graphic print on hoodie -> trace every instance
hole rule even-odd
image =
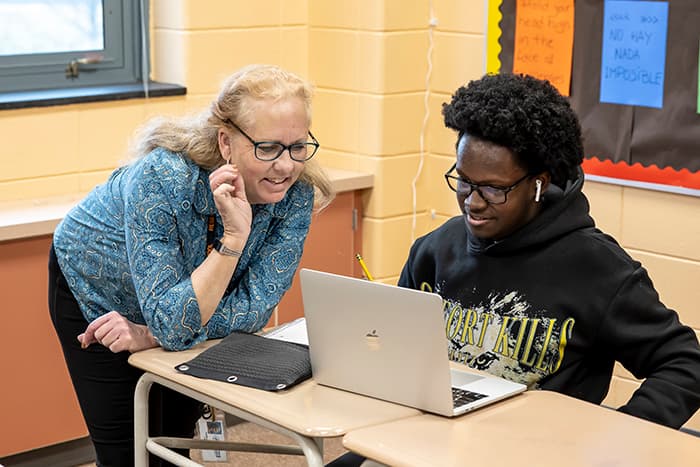
[[[493,293],[487,297],[486,301],[466,307],[455,301],[443,299],[443,306],[450,359],[477,369],[499,375],[507,379],[525,384],[530,388],[536,388],[540,380],[558,370],[564,357],[567,344],[571,338],[575,320],[571,317],[563,320],[555,317],[548,317],[545,311],[530,311],[531,307],[523,297],[514,291],[505,294]],[[429,283],[422,283],[419,289],[440,294],[440,287],[433,288]]]

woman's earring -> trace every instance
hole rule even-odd
[[[535,202],[540,202],[542,185],[542,181],[539,179],[537,179],[536,182],[536,187]]]

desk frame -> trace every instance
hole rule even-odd
[[[305,436],[243,410],[172,381],[149,372],[145,372],[138,381],[135,391],[134,402],[134,431],[135,467],[147,467],[149,463],[149,452],[176,465],[184,467],[201,467],[203,466],[175,452],[170,448],[209,449],[299,455],[305,455],[309,466],[323,467],[323,439]],[[299,447],[276,445],[262,445],[219,441],[164,437],[148,437],[148,396],[153,383],[157,383],[230,414],[264,427],[288,437],[295,441]]]
[[[211,340],[180,352],[170,352],[157,348],[136,352],[129,357],[129,363],[143,372],[136,386],[134,397],[134,432],[135,466],[140,467],[148,466],[149,452],[180,466],[190,467],[200,465],[174,452],[172,448],[236,450],[269,453],[305,455],[308,465],[315,467],[323,465],[323,439],[341,437],[352,430],[418,415],[422,412],[415,409],[320,385],[311,379],[300,383],[292,388],[274,392],[255,389],[225,382],[198,378],[180,373],[174,368],[182,362],[190,360],[203,351],[216,344],[218,340]],[[153,382],[245,420],[276,432],[294,441],[298,446],[258,445],[209,440],[170,438],[156,438],[148,436],[148,396]]]

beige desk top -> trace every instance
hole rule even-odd
[[[83,198],[86,194],[72,194],[48,198],[34,199],[18,201],[0,202],[0,241],[10,240],[52,234],[56,226],[69,210]],[[373,174],[330,168],[324,168],[336,191],[343,192],[363,189],[373,187]]]
[[[454,419],[431,415],[422,415],[352,431],[343,437],[343,443],[346,448],[383,463],[394,466],[513,466],[517,465],[545,467],[550,466],[663,467],[700,466],[700,439],[696,437],[614,411],[548,391],[529,391],[514,398]]]
[[[228,383],[214,381],[181,374],[174,369],[176,365],[187,361],[218,341],[208,341],[189,350],[180,352],[168,352],[158,348],[136,353],[129,358],[130,364],[240,409],[254,414],[262,418],[308,437],[337,437],[357,428],[421,414],[418,410],[381,401],[318,385],[310,379],[286,391],[272,392],[253,389]]]

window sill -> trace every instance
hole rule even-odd
[[[143,84],[135,84],[100,86],[19,92],[0,93],[0,110],[17,109],[91,102],[109,101],[139,98],[145,98]],[[149,82],[148,89],[148,97],[178,96],[186,94],[186,87],[174,84],[155,82]]]

